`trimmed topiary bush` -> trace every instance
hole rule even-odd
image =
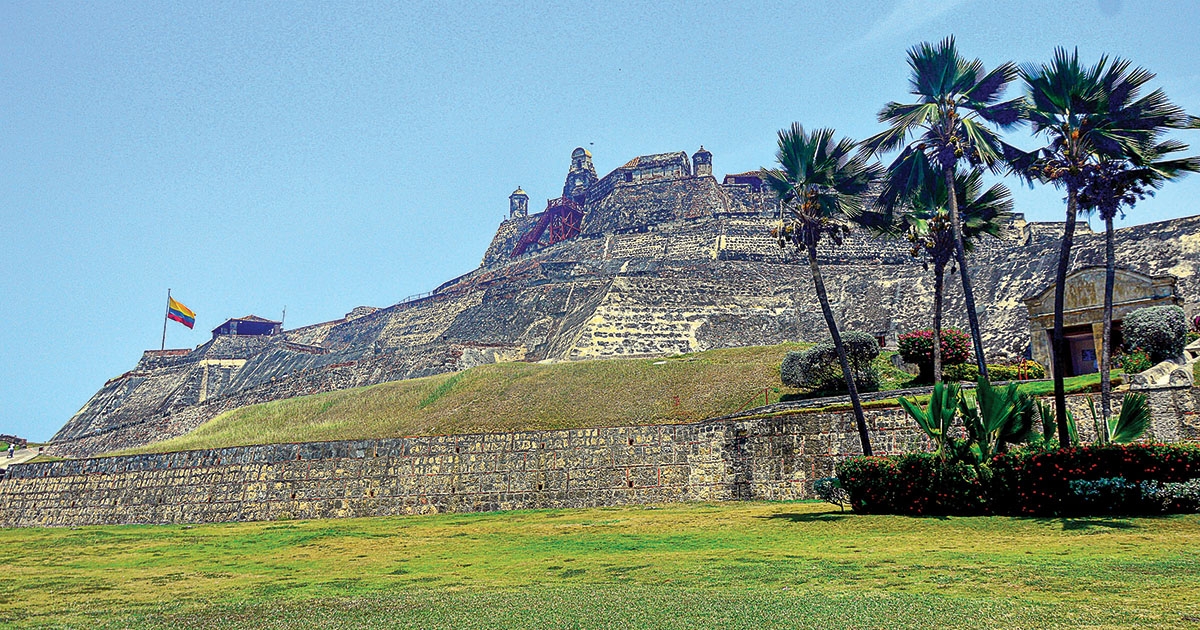
[[[1188,326],[1183,309],[1177,306],[1160,306],[1135,310],[1122,320],[1122,331],[1125,347],[1130,350],[1140,349],[1145,351],[1153,364],[1180,356],[1183,352]]]
[[[918,378],[921,382],[931,382],[933,378],[933,328],[910,331],[898,337],[898,349],[903,360],[917,365],[920,371]],[[970,337],[961,330],[953,328],[943,328],[941,336],[942,360],[943,367],[965,363],[972,358]]]
[[[781,365],[781,380],[786,386],[818,390],[846,390],[845,383],[836,350],[830,339],[803,351],[787,353]],[[851,368],[855,375],[855,382],[860,391],[873,391],[879,388],[879,376],[871,362],[879,355],[879,342],[871,335],[857,331],[848,331],[841,334]]]

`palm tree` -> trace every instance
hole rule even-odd
[[[1027,116],[1035,135],[1044,136],[1048,141],[1046,146],[1029,153],[1008,147],[1006,155],[1013,171],[1030,181],[1035,179],[1067,190],[1066,217],[1057,270],[1052,347],[1056,414],[1060,444],[1069,444],[1064,385],[1066,354],[1063,331],[1064,288],[1079,208],[1079,193],[1107,159],[1119,160],[1142,154],[1163,129],[1185,127],[1195,122],[1170,102],[1159,89],[1138,99],[1138,88],[1154,76],[1141,69],[1129,70],[1129,62],[1117,59],[1110,64],[1106,56],[1087,69],[1080,64],[1077,50],[1070,53],[1058,47],[1050,64],[1023,64],[1020,71],[1030,103]]]
[[[939,178],[928,178],[923,180],[921,187],[907,194],[900,213],[891,219],[892,230],[904,234],[912,245],[911,253],[914,258],[927,257],[926,266],[932,262],[934,269],[933,362],[933,376],[935,384],[942,381],[942,361],[941,342],[944,271],[955,255],[955,242],[949,210],[950,196],[943,180]],[[985,233],[997,238],[1004,221],[1010,216],[1013,205],[1010,191],[1001,184],[994,185],[984,192],[981,171],[974,170],[956,174],[954,197],[961,202],[959,207],[964,249],[972,252],[976,239]]]
[[[918,189],[925,178],[941,177],[947,190],[953,190],[957,167],[964,159],[971,171],[986,167],[994,171],[1002,165],[1006,146],[987,124],[1007,129],[1019,124],[1024,107],[1023,99],[1000,101],[1006,86],[1018,76],[1018,68],[1009,61],[986,73],[980,60],[967,60],[959,55],[952,36],[937,44],[923,43],[909,50],[910,92],[919,98],[914,104],[888,103],[879,113],[879,120],[890,125],[888,129],[864,141],[864,150],[872,154],[902,149],[889,168],[891,176],[880,197],[880,202],[886,206],[898,202],[906,190]],[[966,257],[957,194],[949,194],[947,206],[954,243],[954,255],[959,267],[968,319],[980,375],[987,379],[987,367]]]
[[[1187,150],[1187,145],[1176,141],[1168,140],[1141,148],[1134,154],[1119,159],[1103,155],[1078,194],[1080,209],[1085,212],[1096,211],[1105,223],[1105,251],[1106,271],[1104,295],[1102,352],[1100,365],[1101,379],[1101,411],[1106,423],[1111,416],[1111,340],[1115,275],[1115,256],[1113,219],[1119,212],[1124,218],[1125,208],[1131,209],[1139,201],[1152,194],[1165,183],[1191,172],[1200,172],[1200,157],[1168,159],[1169,154]]]
[[[808,134],[799,123],[793,123],[790,128],[779,131],[777,159],[779,168],[762,169],[764,178],[781,199],[781,217],[776,233],[781,246],[791,244],[806,251],[816,292],[840,362],[853,408],[864,456],[873,454],[856,385],[830,304],[817,258],[817,245],[824,239],[838,245],[851,230],[855,220],[863,214],[871,188],[882,176],[882,168],[876,164],[869,164],[864,156],[855,153],[858,144],[846,137],[834,143],[834,129],[817,129]]]

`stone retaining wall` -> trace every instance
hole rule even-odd
[[[0,526],[70,526],[100,524],[208,522],[391,515],[451,511],[458,512],[741,499],[798,499],[810,496],[812,480],[831,474],[835,460],[859,450],[848,413],[794,415],[768,419],[667,425],[235,447],[215,450],[71,460],[16,466],[0,484]],[[895,452],[923,447],[924,440],[898,410],[885,410],[871,414],[873,440],[880,451]]]
[[[813,479],[831,475],[836,461],[861,452],[850,412],[795,413],[760,419],[725,419],[692,424],[602,428],[235,447],[214,450],[73,460],[13,466],[0,485],[0,526],[66,526],[139,523],[187,523],[552,508],[736,499],[789,500],[811,497]],[[1178,389],[1150,391],[1154,420],[1150,434],[1161,440],[1200,440],[1200,389]],[[866,412],[873,446],[880,455],[927,449],[928,441],[899,409],[879,409]],[[1071,397],[1085,437],[1088,431],[1082,397]]]

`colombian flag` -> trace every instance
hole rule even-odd
[[[169,297],[168,310],[167,317],[184,325],[190,329],[194,327],[195,319],[195,313],[190,309],[184,305]]]

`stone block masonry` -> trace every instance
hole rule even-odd
[[[837,458],[859,450],[847,413],[794,415],[760,420],[721,420],[694,424],[607,428],[235,447],[216,450],[72,460],[16,466],[0,485],[0,525],[8,527],[151,523],[189,523],[554,508],[733,499],[797,499],[810,496],[812,480],[829,475]],[[896,409],[872,413],[873,432],[881,448],[894,452],[922,447],[923,439]]]
[[[0,527],[210,522],[353,517],[544,508],[570,508],[710,500],[792,500],[812,497],[812,481],[832,474],[836,461],[861,452],[850,412],[819,412],[744,419],[718,419],[701,423],[234,447],[215,450],[71,460],[14,466],[0,485]],[[1200,440],[1200,388],[1151,391],[1154,439]],[[866,412],[874,449],[883,455],[929,449],[929,441],[900,409],[877,409]],[[1074,396],[1071,402],[1077,417],[1084,417],[1084,397]]]

